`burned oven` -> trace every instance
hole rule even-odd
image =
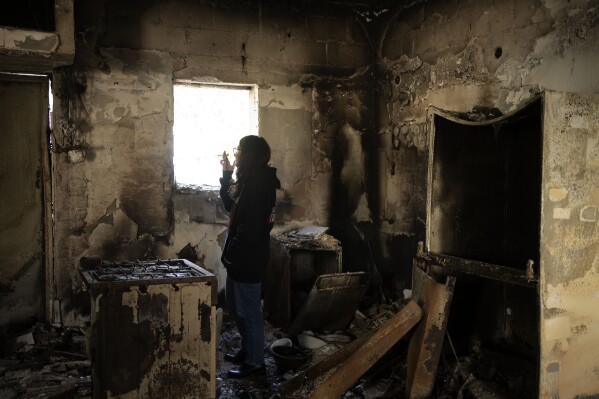
[[[92,366],[93,398],[216,398],[216,311],[217,281],[213,274],[184,259],[165,260],[126,262],[82,262],[81,274],[90,293],[92,304],[90,347]]]

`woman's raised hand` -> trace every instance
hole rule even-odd
[[[223,169],[223,171],[233,171],[234,169],[234,164],[231,164],[228,158],[228,153],[227,155],[226,151],[223,151],[222,156],[220,163],[222,165]]]

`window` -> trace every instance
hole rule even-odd
[[[257,91],[255,86],[227,85],[183,83],[175,83],[174,88],[174,166],[175,180],[178,187],[193,186],[209,189],[215,189],[220,186],[219,179],[222,175],[221,155],[224,150],[229,154],[229,160],[233,162],[233,148],[237,146],[241,137],[252,134],[257,136],[258,130]]]
[[[22,29],[27,29],[47,32],[51,32],[55,31],[55,10],[56,6],[54,0],[24,0],[15,2],[3,1],[0,7],[0,26],[4,26]]]

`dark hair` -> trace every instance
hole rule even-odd
[[[241,192],[245,184],[255,171],[259,168],[267,166],[270,160],[271,152],[270,147],[267,142],[263,137],[253,135],[249,135],[240,139],[238,148],[240,152],[236,172],[237,180],[232,186],[234,196],[238,196]]]

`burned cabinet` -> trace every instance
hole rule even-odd
[[[545,92],[520,109],[509,114],[486,120],[480,120],[433,109],[430,113],[430,127],[426,247],[417,257],[415,265],[432,273],[457,276],[457,280],[448,327],[458,353],[473,346],[491,353],[501,353],[508,373],[521,366],[525,381],[519,394],[525,397],[573,397],[599,394],[599,358],[589,349],[599,337],[599,304],[595,292],[599,291],[597,229],[597,208],[599,201],[599,96]]]
[[[81,274],[88,287],[92,300],[91,351],[93,388],[93,398],[216,398],[216,277],[211,273],[184,259],[139,262],[105,263],[91,270],[82,270]]]
[[[338,241],[332,237],[325,235],[315,240],[303,240],[291,239],[283,234],[271,236],[270,249],[270,259],[268,269],[264,281],[264,306],[270,321],[279,326],[289,328],[304,301],[308,296],[319,276],[341,272],[342,249]]]

